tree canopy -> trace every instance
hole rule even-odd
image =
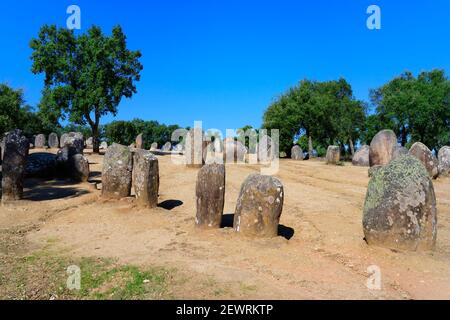
[[[46,25],[41,28],[37,38],[31,40],[30,46],[33,51],[31,58],[33,62],[32,72],[36,74],[44,73],[45,77],[42,102],[40,106],[41,114],[53,123],[56,119],[66,119],[73,123],[80,125],[87,125],[91,127],[94,146],[94,151],[99,152],[99,133],[100,117],[109,113],[116,115],[118,111],[118,107],[123,97],[130,98],[137,92],[135,82],[140,80],[140,73],[143,67],[139,61],[142,53],[127,49],[126,37],[120,26],[114,27],[111,36],[104,35],[99,27],[94,26],[88,30],[86,34],[76,36],[73,30]]]

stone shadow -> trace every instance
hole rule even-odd
[[[78,188],[74,185],[73,181],[62,179],[51,180],[31,179],[26,179],[24,185],[23,200],[36,201],[43,201],[78,197],[85,194],[89,194],[89,191],[82,189]]]
[[[184,204],[183,201],[177,200],[167,200],[158,204],[158,207],[165,209],[170,211],[176,208],[177,207],[181,206]]]

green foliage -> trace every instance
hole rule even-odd
[[[172,132],[180,128],[178,125],[171,125],[167,126],[163,124],[160,124],[156,121],[144,121],[140,119],[135,119],[131,121],[115,121],[105,125],[104,132],[106,141],[110,144],[114,142],[126,145],[130,145],[135,142],[137,136],[142,133],[144,141],[144,146],[146,149],[150,149],[151,144],[155,142],[161,147],[164,144],[171,141]]]
[[[45,80],[42,101],[40,107],[41,112],[49,122],[53,122],[57,119],[66,119],[73,123],[80,125],[87,125],[91,127],[94,140],[94,150],[98,151],[100,117],[110,113],[116,116],[122,97],[131,98],[136,92],[135,82],[140,80],[140,72],[143,68],[139,61],[142,54],[138,51],[131,51],[127,49],[126,38],[120,26],[114,27],[111,36],[104,35],[99,27],[94,26],[85,33],[77,37],[72,30],[45,25],[41,29],[37,38],[31,40],[30,46],[33,51],[31,58],[33,62],[32,72],[36,74],[45,74]]]

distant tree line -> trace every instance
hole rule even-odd
[[[443,70],[433,70],[429,72],[422,72],[416,78],[410,71],[400,75],[379,88],[370,91],[370,104],[355,99],[350,85],[345,79],[323,82],[304,80],[276,99],[265,112],[263,118],[263,128],[280,130],[280,151],[289,154],[291,147],[295,144],[299,144],[303,150],[310,150],[315,149],[320,155],[324,155],[328,146],[333,144],[340,146],[343,153],[349,155],[354,153],[356,144],[369,144],[375,134],[382,129],[391,129],[398,134],[400,144],[407,147],[413,143],[419,141],[436,151],[444,145],[448,145],[450,141],[450,82]]]

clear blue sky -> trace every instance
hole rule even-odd
[[[50,0],[2,0],[0,10],[0,38],[2,42],[0,53],[0,81],[25,90],[25,98],[29,104],[36,105],[39,101],[44,78],[31,74],[29,40],[36,36],[41,25],[50,24],[65,26],[67,17],[66,8],[71,4],[80,5],[82,12],[82,31],[94,24],[101,26],[107,34],[115,24],[121,24],[128,37],[130,48],[142,50],[144,69],[137,93],[131,100],[123,100],[117,119],[129,120],[137,117],[147,120],[156,120],[169,124],[176,123],[183,126],[192,126],[195,120],[204,120],[204,128],[238,128],[248,124],[259,127],[265,109],[275,97],[303,78],[326,80],[344,77],[352,84],[356,98],[368,100],[368,89],[377,87],[407,69],[415,73],[441,67],[450,73],[450,0],[421,1],[413,0],[313,0],[202,0],[155,0],[151,1],[135,0],[120,1]],[[366,29],[366,9],[371,4],[380,5],[382,12],[382,29],[377,32]],[[105,117],[103,123],[111,121],[113,117]]]

